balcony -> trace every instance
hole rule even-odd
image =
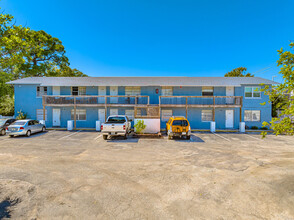
[[[226,107],[224,108],[233,107],[242,107],[242,97],[240,96],[160,96],[160,100],[159,105],[162,107]]]
[[[70,106],[97,107],[101,106],[105,107],[106,106],[125,107],[142,106],[149,105],[149,96],[66,96],[48,95],[44,95],[43,98],[43,105],[46,106]]]

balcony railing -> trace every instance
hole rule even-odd
[[[123,106],[147,105],[149,105],[149,96],[66,96],[48,95],[44,95],[43,98],[43,104],[47,106],[75,106],[73,105],[82,106],[112,106],[116,105]]]
[[[179,106],[198,107],[226,107],[230,106],[235,107],[241,107],[242,105],[242,97],[240,96],[160,96],[160,106],[165,107],[175,107]]]
[[[47,95],[43,95],[43,105],[46,106],[119,106],[146,106],[150,104],[149,100],[150,100],[149,96],[87,96],[69,96]],[[159,96],[159,106],[164,107],[242,107],[242,96]]]

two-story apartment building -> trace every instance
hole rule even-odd
[[[269,97],[259,90],[265,85],[273,85],[273,81],[257,77],[31,77],[8,82],[15,87],[15,114],[20,111],[28,114],[30,118],[46,121],[46,127],[66,127],[68,120],[74,120],[75,128],[94,128],[97,120],[104,122],[107,116],[115,114],[127,115],[131,118],[160,118],[162,129],[170,116],[184,116],[188,118],[192,129],[209,129],[210,121],[215,121],[217,129],[239,129],[239,122],[245,122],[247,126],[262,126],[262,121],[271,121],[271,105],[269,101]]]

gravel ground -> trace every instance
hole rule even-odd
[[[260,135],[254,134],[220,133],[215,134],[207,133],[194,133],[191,140],[169,140],[165,137],[161,138],[129,138],[128,140],[116,139],[104,141],[99,133],[82,131],[77,132],[59,131],[50,131],[45,133],[32,135],[31,137],[20,137],[10,138],[6,136],[0,136],[0,218],[25,219],[286,219],[294,219],[294,137],[269,135],[265,140],[260,139]]]

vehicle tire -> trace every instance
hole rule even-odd
[[[124,137],[124,139],[127,139],[127,134],[125,134]]]
[[[103,135],[103,139],[106,140],[107,140],[108,135]]]
[[[4,135],[6,134],[6,130],[4,129],[1,130],[1,135],[5,136]]]
[[[13,135],[9,135],[10,138],[13,138],[15,136]]]
[[[46,130],[45,126],[43,127],[42,128],[42,132],[45,132]]]
[[[31,131],[29,129],[26,133],[26,135],[28,138],[31,134]]]
[[[190,140],[190,135],[186,136],[186,139],[189,140]]]
[[[172,136],[168,135],[168,140],[171,140],[172,138]]]

